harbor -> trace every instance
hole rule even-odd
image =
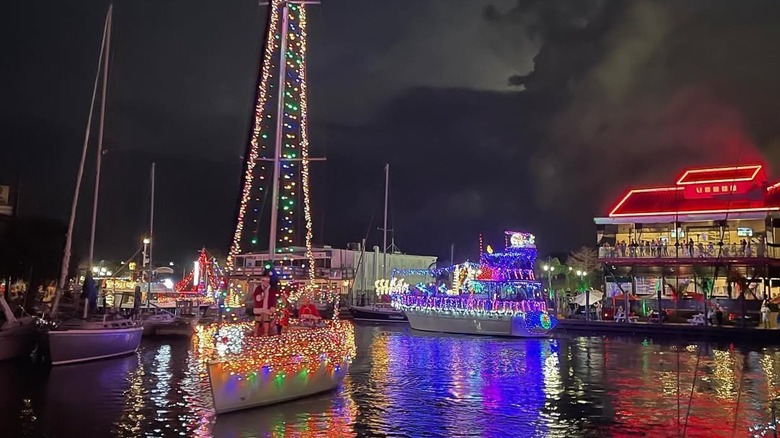
[[[772,93],[742,100],[763,73],[729,78],[726,65],[743,64],[750,56],[721,42],[700,50],[664,46],[700,21],[713,25],[690,41],[709,41],[722,26],[739,43],[764,35],[757,20],[747,20],[751,32],[739,32],[740,13],[712,21],[721,9],[650,2],[508,2],[416,3],[411,21],[406,7],[324,5],[317,1],[273,0],[256,4],[188,4],[186,17],[179,5],[95,1],[63,11],[49,5],[19,6],[37,21],[6,26],[23,53],[36,53],[35,64],[11,52],[15,86],[4,117],[0,181],[0,437],[218,437],[776,437],[780,431],[780,185],[775,126]],[[700,63],[723,75],[692,86],[683,60],[712,53],[715,46],[733,58]],[[675,65],[687,88],[629,78],[641,69],[652,79],[657,66]],[[42,87],[54,94],[26,107]],[[765,7],[771,31],[780,15]]]

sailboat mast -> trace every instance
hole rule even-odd
[[[109,32],[113,5],[111,4],[108,10],[105,21],[100,51],[88,116],[79,168],[77,174],[77,179],[73,197],[64,250],[60,276],[51,315],[55,316],[57,311],[61,295],[66,285],[72,249],[72,243],[73,231],[81,184],[83,179],[84,169],[89,142],[95,102],[100,75],[99,73],[103,62],[105,49]]]
[[[153,266],[153,250],[154,240],[153,236],[154,230],[154,216],[155,194],[155,171],[156,163],[153,162],[151,169],[151,188],[150,211],[150,220],[149,243],[149,269],[148,288],[146,297],[147,309],[149,306],[152,292],[153,276],[154,269]]]
[[[285,82],[286,74],[286,60],[285,58],[287,46],[288,19],[288,5],[285,1],[282,7],[281,37],[280,41],[279,66],[280,70],[279,75],[277,93],[278,91],[274,157],[273,164],[272,198],[269,243],[269,262],[273,264],[276,248],[278,213],[278,205],[279,189],[281,173],[281,163],[284,109]]]
[[[105,121],[105,110],[107,95],[107,85],[109,66],[110,44],[112,20],[112,6],[108,10],[106,41],[104,48],[103,79],[102,84],[101,103],[99,117],[98,142],[94,193],[89,252],[89,260],[88,267],[91,271],[94,261],[94,248],[99,195],[101,167],[103,151],[103,141]]]
[[[385,164],[385,186],[384,209],[383,238],[383,278],[387,279],[387,243],[388,221],[388,209],[389,187],[389,164]]]

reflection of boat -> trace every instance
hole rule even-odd
[[[414,287],[410,292],[393,294],[393,305],[406,313],[412,328],[425,331],[523,337],[543,337],[554,327],[556,320],[546,312],[546,305],[541,292],[541,283],[535,281],[533,268],[536,258],[536,249],[533,235],[528,233],[506,231],[506,252],[494,254],[488,246],[488,251],[480,255],[480,263],[466,263],[449,268],[453,275],[452,286],[446,293],[442,293],[437,285]],[[430,272],[433,277],[439,277],[443,272]]]
[[[32,317],[28,317],[16,318],[5,300],[4,296],[0,293],[0,303],[4,320],[0,326],[0,361],[26,356],[30,355],[36,343],[36,333],[37,321]]]
[[[374,305],[364,306],[350,306],[349,308],[350,312],[355,320],[359,320],[385,322],[408,322],[408,319],[403,311],[393,308],[392,305],[383,303],[378,303]]]
[[[125,319],[117,319],[113,320],[107,319],[92,321],[87,321],[79,319],[65,321],[55,328],[47,332],[48,355],[53,365],[58,365],[83,362],[125,355],[134,353],[140,345],[143,328],[135,325],[133,321]]]
[[[332,396],[325,396],[289,403],[276,407],[272,410],[263,411],[261,415],[254,411],[237,412],[230,415],[218,416],[213,426],[212,433],[214,437],[281,436],[310,437],[340,437],[355,436],[354,430],[355,412],[354,402],[346,394],[346,399],[335,403]]]
[[[324,327],[290,330],[280,335],[261,337],[250,336],[252,328],[250,323],[211,324],[197,328],[197,347],[206,362],[216,413],[221,413],[274,404],[300,398],[336,389],[346,375],[355,351],[354,328],[349,321],[328,321]]]

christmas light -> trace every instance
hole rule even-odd
[[[271,76],[273,55],[278,46],[275,36],[279,21],[280,5],[284,2],[281,0],[271,0],[270,15],[262,67],[260,83],[258,87],[258,96],[255,108],[255,122],[253,127],[248,156],[245,161],[245,170],[236,227],[233,239],[227,260],[227,269],[232,271],[235,261],[235,256],[241,253],[241,242],[247,206],[252,197],[253,184],[255,173],[255,167],[260,156],[260,138],[269,139],[268,134],[262,131],[262,126],[266,119],[265,115],[268,98],[268,87]],[[261,171],[265,171],[265,166],[261,166]]]
[[[289,329],[281,335],[260,337],[252,336],[252,323],[211,324],[198,326],[192,341],[199,360],[203,363],[219,362],[222,371],[236,375],[238,380],[245,379],[283,379],[324,367],[332,371],[345,363],[350,364],[355,355],[354,327],[350,321],[336,320],[325,322],[325,326],[320,328]],[[290,327],[299,326],[299,320],[290,320]]]

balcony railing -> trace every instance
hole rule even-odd
[[[338,280],[347,280],[355,278],[355,268],[323,268],[317,267],[315,270],[315,278],[321,279]],[[309,278],[309,269],[296,266],[284,266],[275,268],[278,273],[284,276],[288,276],[296,280],[304,280]],[[265,269],[264,265],[263,266],[238,267],[235,272],[240,275],[244,275],[253,276],[262,274]]]
[[[722,258],[733,259],[780,258],[780,247],[773,245],[758,244],[738,245],[725,244],[721,247],[716,244],[694,244],[690,246],[681,242],[679,245],[672,244],[664,245],[622,245],[599,248],[599,259],[694,259],[701,258],[705,259]]]

